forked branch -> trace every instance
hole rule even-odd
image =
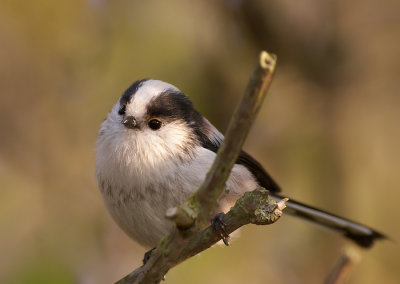
[[[153,251],[146,264],[140,267],[116,283],[159,283],[170,268],[190,257],[208,248],[220,240],[221,236],[211,227],[205,228],[213,216],[218,201],[225,188],[225,184],[234,165],[252,124],[264,99],[271,82],[274,73],[276,62],[276,56],[263,51],[253,72],[250,77],[245,93],[231,120],[224,140],[218,152],[214,162],[201,187],[183,204],[177,207],[169,209],[166,213],[166,217],[172,219],[176,224]],[[223,218],[227,233],[230,233],[242,226],[250,223],[262,225],[274,223],[281,216],[286,200],[277,203],[269,199],[267,190],[261,188],[244,194]]]

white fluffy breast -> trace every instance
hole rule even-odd
[[[110,127],[106,119],[102,126],[103,133],[98,138],[96,158],[96,174],[102,196],[111,215],[118,225],[131,237],[146,247],[154,247],[171,226],[171,222],[164,217],[167,209],[182,203],[196,190],[200,187],[215,158],[215,153],[199,146],[194,146],[189,152],[181,147],[186,146],[179,143],[188,135],[178,124],[168,131],[172,136],[164,137],[146,136],[152,133],[136,135],[129,129]],[[257,185],[249,171],[241,165],[235,165],[227,182],[227,192],[221,201],[219,211],[227,211],[235,200],[245,191],[254,189]]]
[[[136,186],[140,186],[149,180],[154,180],[155,176],[169,175],[179,161],[183,159],[188,159],[193,151],[194,145],[191,141],[193,135],[182,121],[174,121],[169,123],[158,130],[154,131],[145,126],[143,129],[127,129],[120,123],[120,119],[114,117],[115,115],[111,113],[101,128],[97,143],[96,160],[97,173],[118,184],[125,187],[131,183]],[[136,179],[131,179],[133,174]],[[157,175],[153,174],[157,171]]]

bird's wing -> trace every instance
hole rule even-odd
[[[291,199],[285,203],[286,205],[285,213],[292,215],[337,232],[352,240],[360,246],[367,248],[372,246],[375,240],[382,239],[386,239],[386,236],[379,232],[371,228],[350,220],[327,212]],[[260,164],[246,152],[241,151],[235,164],[240,164],[246,167],[254,176],[260,185],[268,189],[271,193],[270,197],[277,201],[281,200],[285,197],[279,194],[280,189],[279,187]],[[204,136],[202,146],[216,153],[224,137],[212,124],[207,121],[210,124],[205,127],[210,131],[203,132],[209,134]]]

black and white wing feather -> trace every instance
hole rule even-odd
[[[350,220],[294,200],[289,198],[285,212],[289,214],[311,222],[339,233],[345,237],[353,241],[360,246],[367,248],[372,246],[375,240],[380,239],[386,239],[384,235],[368,227]],[[244,151],[241,151],[236,163],[245,166],[253,175],[259,184],[270,191],[271,199],[280,200],[286,196],[279,195],[280,189],[277,184],[266,171],[261,164]],[[208,120],[204,119],[203,130],[200,140],[203,147],[217,153],[224,137]]]

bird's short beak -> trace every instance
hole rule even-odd
[[[125,117],[122,121],[122,124],[127,128],[131,129],[138,128],[138,124],[135,118],[136,117],[130,116]]]

